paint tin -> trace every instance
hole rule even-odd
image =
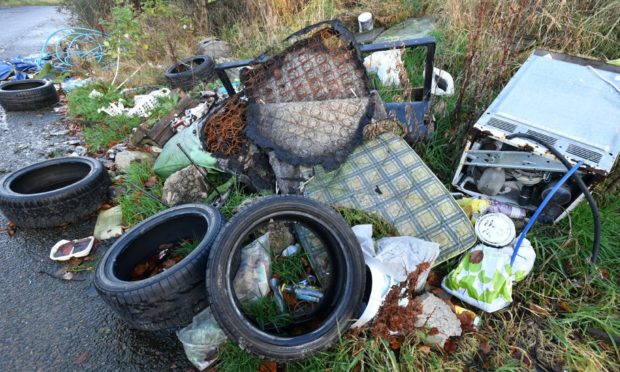
[[[489,213],[479,218],[476,222],[475,229],[476,234],[481,242],[492,247],[504,247],[510,245],[514,240],[516,236],[516,229],[513,221],[509,217],[504,214],[498,213]]]

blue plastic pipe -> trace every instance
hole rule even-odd
[[[564,183],[583,165],[582,160],[576,164],[556,183],[552,189],[547,195],[528,222],[523,231],[520,235],[515,246],[513,253],[511,257],[510,265],[512,267],[516,258],[518,254],[519,249],[526,235],[529,231],[543,210],[555,194]]]

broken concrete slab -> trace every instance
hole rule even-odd
[[[116,167],[119,172],[126,173],[130,165],[133,163],[145,161],[149,162],[153,162],[153,157],[149,154],[144,152],[134,151],[123,151],[116,154],[115,161]]]
[[[449,337],[460,336],[462,332],[461,325],[459,320],[448,304],[431,293],[426,293],[412,300],[418,304],[421,311],[415,321],[415,327],[424,328],[430,330],[429,334],[425,340],[428,343],[443,347]]]
[[[167,178],[163,186],[162,199],[168,206],[172,206],[185,203],[200,202],[208,196],[209,189],[200,171],[193,164],[187,167],[174,173]]]
[[[116,206],[114,207],[100,212],[97,219],[95,227],[94,234],[95,239],[101,240],[105,240],[117,237],[123,234],[122,223],[122,211],[121,206]]]

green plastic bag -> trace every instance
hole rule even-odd
[[[202,122],[197,122],[179,132],[166,143],[161,153],[156,160],[154,164],[154,172],[159,176],[165,179],[173,173],[190,165],[191,163],[187,156],[180,149],[177,144],[181,144],[183,148],[189,155],[194,163],[205,168],[215,169],[216,159],[203,149],[199,135]]]

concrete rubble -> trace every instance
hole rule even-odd
[[[116,154],[115,161],[116,167],[119,172],[126,173],[129,167],[132,163],[145,161],[152,162],[153,160],[152,156],[147,153],[136,151],[124,151]]]
[[[434,344],[443,347],[449,337],[460,336],[462,332],[461,325],[459,320],[448,304],[431,293],[426,293],[412,300],[421,305],[422,310],[415,322],[415,327],[431,330],[425,341],[430,344]]]
[[[208,186],[205,182],[201,173],[196,166],[191,165],[174,173],[166,179],[163,189],[162,198],[165,204],[172,206],[185,203],[200,202],[208,196]]]

